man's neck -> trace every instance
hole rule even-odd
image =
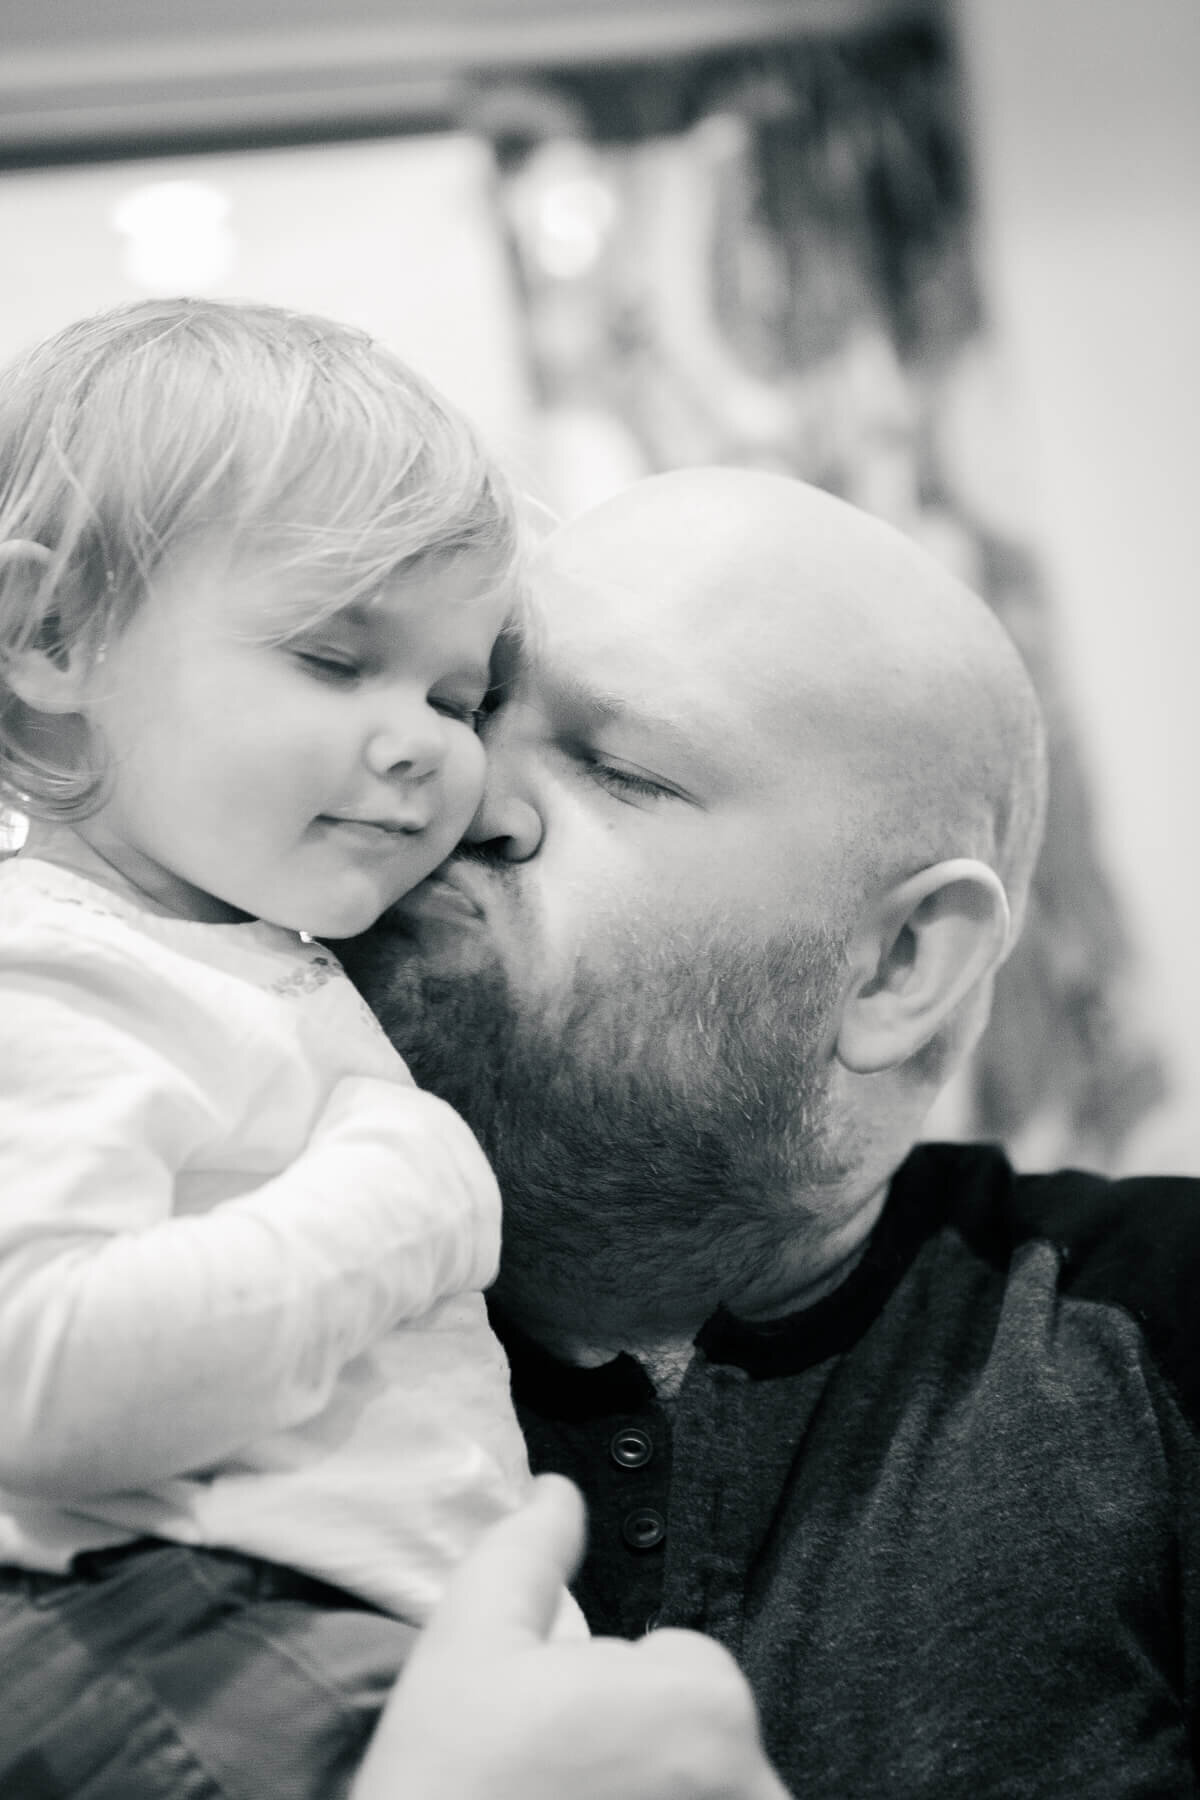
[[[888,1183],[884,1184],[838,1229],[828,1234],[820,1258],[804,1256],[798,1269],[782,1268],[776,1280],[767,1279],[725,1301],[727,1310],[748,1323],[775,1320],[811,1307],[841,1286],[861,1261],[887,1199]]]
[[[884,1182],[815,1246],[811,1239],[782,1255],[778,1269],[747,1287],[718,1297],[718,1304],[746,1323],[765,1323],[805,1310],[837,1290],[850,1276],[864,1256],[887,1197],[888,1183]],[[624,1351],[643,1364],[660,1394],[677,1393],[692,1354],[695,1337],[716,1307],[705,1303],[692,1318],[656,1318],[649,1308],[605,1331],[602,1324],[585,1334],[551,1318],[520,1320],[527,1333],[561,1360],[585,1367],[599,1366]]]

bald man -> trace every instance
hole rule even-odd
[[[589,1500],[591,1542],[576,1588],[595,1631],[637,1640],[652,1626],[689,1626],[728,1647],[751,1681],[773,1765],[803,1800],[1193,1795],[1199,1560],[1196,1431],[1200,1183],[1015,1174],[998,1148],[920,1143],[925,1114],[986,1023],[992,981],[1018,930],[1042,824],[1045,767],[1038,710],[1022,663],[986,608],[903,538],[825,495],[777,476],[705,469],[653,478],[558,532],[538,555],[532,644],[488,724],[489,791],[468,846],[345,958],[416,1075],[464,1111],[495,1163],[506,1204],[504,1260],[494,1297],[535,1468],[570,1474]]]

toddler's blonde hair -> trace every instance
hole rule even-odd
[[[64,768],[39,745],[38,716],[15,695],[5,676],[6,661],[34,647],[59,660],[97,657],[142,601],[158,564],[188,542],[216,532],[224,548],[251,550],[294,574],[284,613],[265,622],[267,634],[282,637],[374,592],[408,562],[470,550],[493,562],[498,586],[513,581],[521,538],[514,495],[468,422],[420,376],[362,330],[266,305],[164,298],[130,305],[73,324],[28,352],[0,375],[0,800],[36,817],[81,818],[99,804],[104,768]]]

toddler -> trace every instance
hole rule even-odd
[[[0,382],[0,795],[33,821],[24,851],[0,865],[0,1565],[0,1650],[7,1716],[0,1745],[0,1792],[87,1793],[102,1739],[122,1761],[111,1793],[138,1800],[146,1732],[231,1795],[214,1765],[250,1756],[246,1794],[334,1794],[352,1766],[363,1723],[403,1655],[402,1627],[424,1621],[451,1566],[487,1523],[519,1502],[529,1477],[502,1356],[480,1296],[497,1269],[500,1200],[482,1151],[455,1112],[417,1087],[319,938],[355,935],[446,858],[482,796],[484,753],[475,728],[511,627],[518,536],[510,494],[462,419],[395,358],[351,328],[262,306],[156,300],[80,322],[30,353]],[[321,1708],[344,1720],[314,1749]]]

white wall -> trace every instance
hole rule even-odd
[[[1060,661],[1094,783],[1103,846],[1145,962],[1150,1012],[1175,1063],[1177,1097],[1131,1149],[1138,1163],[1200,1174],[1200,104],[1200,4],[1182,0],[959,0],[959,20],[975,129],[975,161],[983,224],[982,256],[997,323],[1013,353],[1041,496],[1041,541],[1060,616]]]
[[[206,293],[282,304],[358,323],[391,344],[463,406],[504,449],[519,455],[529,398],[520,359],[516,302],[493,205],[491,152],[471,136],[450,134],[253,151],[235,151],[0,172],[0,361],[78,316],[152,293]],[[206,218],[196,198],[196,187],[222,213]]]

